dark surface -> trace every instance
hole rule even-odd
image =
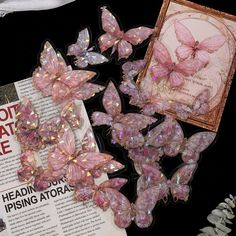
[[[0,85],[2,85],[29,77],[37,64],[42,45],[45,40],[49,40],[64,53],[68,45],[76,39],[78,31],[89,25],[92,34],[92,41],[96,40],[101,33],[99,7],[105,4],[110,6],[112,10],[119,18],[122,28],[126,30],[139,25],[154,26],[162,3],[162,0],[131,1],[130,5],[126,5],[128,1],[114,1],[78,0],[77,2],[58,9],[41,12],[27,12],[10,14],[0,20],[0,46],[1,74]],[[133,224],[127,229],[128,235],[154,235],[169,236],[173,235],[192,236],[197,235],[198,229],[207,225],[206,217],[214,207],[230,193],[236,195],[236,189],[235,140],[234,136],[236,129],[236,85],[233,81],[215,144],[203,154],[197,171],[192,182],[192,195],[189,202],[185,203],[169,201],[166,205],[162,203],[158,205],[155,211],[155,222],[149,230],[140,230]],[[113,154],[126,165],[126,169],[120,175],[128,178],[130,183],[122,190],[130,200],[135,200],[135,184],[138,177],[135,173],[131,164],[126,157],[127,153],[121,148],[110,144],[107,126],[95,129],[102,150]],[[118,85],[121,78],[120,64],[113,58],[111,63],[94,67],[99,73],[98,81],[105,85],[111,78]],[[195,0],[194,2],[203,4],[210,7],[236,15],[235,0],[218,1],[214,0]],[[89,114],[94,110],[101,110],[101,94],[85,103]],[[168,175],[179,162],[177,158],[172,160],[166,158],[162,164]],[[137,49],[135,56],[130,59],[136,59],[144,57],[147,43]],[[200,129],[190,125],[182,124],[187,137]],[[123,112],[136,109],[129,106],[127,97],[123,97]],[[230,235],[236,235],[236,222],[234,219],[234,232]]]

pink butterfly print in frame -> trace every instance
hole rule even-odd
[[[184,83],[185,77],[188,76],[193,75],[199,70],[198,65],[195,60],[191,59],[187,59],[183,61],[177,63],[173,61],[170,54],[168,50],[164,44],[158,40],[156,40],[153,47],[154,53],[153,51],[154,57],[154,58],[157,62],[157,64],[155,63],[151,68],[151,73],[153,77],[153,81],[154,80],[158,82],[161,79],[166,79],[168,82],[171,88],[176,88],[181,87]]]
[[[91,83],[87,82],[94,77],[96,73],[92,71],[82,70],[73,70],[71,66],[68,66],[60,53],[55,51],[51,44],[48,42],[46,42],[40,57],[40,66],[35,69],[32,76],[33,82],[34,87],[41,92],[43,96],[52,96],[53,101],[65,104],[70,101],[76,100],[86,100],[93,96],[96,93],[104,89],[105,87]]]
[[[226,40],[225,36],[221,35],[216,35],[209,37],[205,39],[200,42],[199,41],[194,39],[194,37],[189,29],[183,24],[179,21],[176,21],[174,24],[176,36],[181,45],[177,47],[176,51],[176,55],[180,62],[189,58],[193,58],[197,60],[200,69],[204,67],[209,63],[210,59],[209,54],[213,53],[223,46],[226,41]]]
[[[101,7],[102,12],[101,19],[102,23],[102,27],[105,32],[105,34],[101,35],[98,40],[101,51],[103,52],[112,47],[112,53],[114,53],[117,49],[118,53],[118,58],[120,59],[124,58],[126,59],[132,54],[133,50],[132,45],[136,45],[140,44],[145,40],[152,34],[153,30],[147,27],[143,27],[143,26],[131,29],[126,32],[121,31],[120,27],[116,19],[112,13],[105,7]]]
[[[158,103],[169,103],[170,107],[167,109],[160,109],[159,113],[179,117],[187,122],[213,131],[217,131],[219,126],[228,94],[232,79],[236,66],[236,50],[235,46],[236,30],[236,17],[228,14],[220,13],[212,9],[207,8],[191,2],[180,0],[164,0],[163,5],[163,9],[157,21],[150,44],[145,57],[147,63],[143,71],[139,76],[138,81],[140,91],[147,96],[147,101],[152,100]],[[149,113],[155,107],[151,104],[150,109],[146,109]]]
[[[93,112],[92,116],[93,126],[107,125],[111,127],[112,142],[117,143],[126,148],[133,148],[138,147],[143,145],[144,139],[143,135],[139,131],[145,128],[152,123],[156,122],[156,119],[148,116],[136,113],[131,113],[123,114],[121,113],[122,109],[122,105],[120,97],[118,92],[112,82],[110,82],[107,87],[104,93],[102,102],[106,113],[102,112]]]

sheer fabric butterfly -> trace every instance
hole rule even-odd
[[[152,34],[153,30],[149,28],[145,27],[142,26],[137,28],[131,29],[126,32],[121,31],[119,25],[117,21],[110,11],[105,7],[102,7],[102,14],[101,18],[102,22],[102,27],[103,29],[106,33],[99,37],[99,45],[102,52],[103,52],[112,47],[112,53],[114,53],[117,49],[118,53],[118,59],[127,58],[133,53],[132,45],[137,45],[141,43],[145,40]]]
[[[196,59],[199,65],[199,70],[208,64],[210,59],[209,54],[216,52],[217,50],[223,46],[226,40],[224,36],[222,35],[215,35],[207,38],[200,42],[197,40],[195,40],[190,30],[183,24],[179,21],[176,21],[174,24],[176,36],[178,40],[181,44],[176,50],[176,54],[177,58],[181,61],[185,60],[189,58],[192,58]]]
[[[184,83],[184,78],[191,75],[195,74],[199,69],[198,65],[194,59],[190,59],[183,61],[182,61],[177,64],[173,62],[170,54],[168,50],[165,45],[158,40],[156,40],[153,47],[153,54],[155,62],[153,66],[151,68],[151,72],[153,80],[159,82],[160,79],[166,79],[168,82],[171,88],[176,88],[182,86]]]
[[[111,126],[112,139],[114,143],[118,143],[122,146],[126,148],[132,148],[142,146],[144,140],[143,136],[139,131],[156,121],[156,119],[151,117],[146,116],[141,114],[134,113],[122,114],[121,111],[121,101],[118,93],[113,83],[110,82],[107,87],[104,94],[102,102],[105,109],[107,113],[101,112],[93,112],[92,116],[93,126],[106,125]]]
[[[89,48],[90,41],[90,37],[88,29],[87,28],[79,32],[78,38],[76,43],[69,46],[68,49],[68,55],[76,56],[75,65],[80,68],[86,68],[90,63],[90,65],[94,65],[101,64],[105,62],[108,62],[108,59],[104,56],[101,54],[93,51],[93,47]]]
[[[65,104],[76,99],[80,100],[84,100],[88,99],[98,92],[105,88],[102,86],[87,82],[97,74],[95,72],[83,70],[72,70],[71,66],[67,66],[67,65],[60,53],[55,51],[49,42],[46,42],[40,58],[41,66],[35,69],[32,76],[34,86],[38,90],[45,96],[52,96],[52,99],[56,102]]]

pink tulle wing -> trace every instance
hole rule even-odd
[[[195,170],[196,170],[197,166],[197,164],[188,164],[179,168],[176,172],[171,179],[171,187],[170,187],[173,198],[177,200],[182,200],[187,201],[189,196],[190,189],[191,188],[187,185],[192,178]]]
[[[154,77],[153,80],[157,80],[161,78],[168,78],[170,72],[168,68],[169,67],[164,66],[166,65],[160,64],[155,64],[157,65],[153,65],[151,68],[151,71]]]
[[[176,36],[178,40],[180,43],[190,47],[193,47],[195,44],[195,40],[192,34],[188,28],[184,25],[178,21],[177,20],[174,24]]]
[[[119,94],[114,85],[112,82],[109,82],[109,83],[104,93],[102,102],[105,109],[108,114],[112,115],[112,117],[115,117],[121,113],[121,102]]]
[[[154,57],[159,63],[168,67],[169,66],[172,64],[172,60],[167,48],[166,47],[165,45],[158,40],[156,40],[153,47],[154,51]]]
[[[175,52],[176,52],[176,55],[179,61],[185,60],[186,59],[193,55],[194,51],[193,48],[186,45],[182,45],[178,46]]]
[[[114,221],[117,226],[121,228],[127,228],[130,224],[132,222],[131,205],[128,199],[121,193],[114,189],[110,188],[106,188],[105,191],[107,199],[108,198],[110,205],[111,208],[114,214]]]
[[[110,155],[104,153],[94,152],[87,152],[79,154],[75,160],[76,163],[81,167],[86,170],[90,170],[97,169],[101,167],[106,163],[110,161],[113,157]]]
[[[195,59],[186,59],[186,60],[179,63],[175,66],[174,71],[177,72],[181,73],[186,76],[194,75],[195,73],[199,71],[200,67],[199,69],[199,61]]]
[[[152,34],[153,30],[147,27],[145,27],[141,26],[141,27],[134,28],[127,31],[124,35],[124,39],[131,43],[132,45],[136,45],[141,43],[145,40]]]
[[[204,50],[210,53],[212,53],[216,51],[223,46],[226,40],[226,38],[222,35],[217,35],[207,38],[200,43],[198,47],[200,50]]]
[[[118,49],[118,58],[120,59],[124,58],[127,59],[132,53],[133,52],[132,45],[128,42],[122,39],[122,40],[119,41],[117,51]]]
[[[157,119],[142,114],[134,113],[128,113],[123,116],[121,116],[121,118],[116,121],[120,123],[121,123],[126,126],[130,127],[137,130],[141,130],[145,128],[149,125],[157,121]]]
[[[103,7],[101,8],[102,12],[101,18],[102,22],[102,27],[105,32],[110,34],[116,37],[119,37],[121,34],[120,28],[116,19],[112,13],[105,7]]]
[[[208,64],[210,59],[209,54],[209,53],[204,50],[197,50],[195,54],[195,59],[199,61],[199,69],[203,68],[206,64]]]
[[[111,115],[101,112],[93,112],[91,118],[93,123],[91,124],[94,126],[106,125],[111,126],[113,121],[113,119]]]
[[[191,136],[187,142],[186,141],[185,147],[182,153],[182,158],[184,162],[189,163],[190,163],[198,161],[200,153],[203,151],[208,147],[209,147],[214,140],[216,136],[216,133],[212,132],[204,131],[206,132],[199,132]]]
[[[184,83],[184,77],[182,73],[176,72],[174,71],[170,73],[168,82],[169,82],[171,88],[181,87]]]
[[[82,85],[77,88],[76,88],[71,91],[73,98],[80,100],[86,100],[94,96],[95,96],[95,94],[103,90],[104,88],[105,87],[97,84],[91,83],[86,82],[86,83]]]

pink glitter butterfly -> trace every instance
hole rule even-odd
[[[81,181],[83,181],[86,183],[93,183],[93,177],[91,171],[101,168],[105,164],[109,162],[113,157],[107,154],[101,153],[95,151],[95,143],[90,141],[83,144],[79,150],[76,150],[75,144],[74,135],[71,129],[68,124],[64,128],[65,131],[59,142],[55,148],[49,152],[48,159],[48,164],[50,169],[56,171],[64,169],[65,171],[65,176],[68,184],[74,186]],[[90,140],[88,137],[92,131],[88,130],[83,140]]]
[[[94,204],[101,208],[103,211],[107,210],[110,205],[108,198],[106,196],[106,191],[108,188],[111,189],[115,189],[118,191],[127,183],[127,179],[121,178],[112,178],[114,179],[107,180],[103,182],[98,186],[94,184],[90,185],[86,185],[85,183],[80,183],[75,186],[75,191],[74,195],[76,200],[80,202],[84,202],[86,201],[93,200]]]
[[[155,186],[150,188],[149,188],[144,191],[140,193],[135,203],[130,203],[128,199],[121,193],[115,189],[109,188],[106,189],[106,196],[109,201],[109,204],[114,214],[114,221],[117,226],[121,228],[126,228],[130,225],[133,220],[138,227],[142,228],[146,228],[150,226],[153,220],[152,211],[159,200],[161,200],[160,190]]]
[[[161,169],[148,165],[143,165],[143,174],[139,179],[137,185],[138,194],[140,195],[141,194],[151,187],[155,186],[159,189],[161,200],[162,198],[165,202],[170,192],[175,201],[180,200],[187,201],[189,197],[190,189],[188,185],[189,182],[192,178],[195,171],[197,167],[196,163],[193,164],[185,164],[178,169],[173,175],[171,179],[169,181],[166,177],[160,170]]]
[[[102,86],[86,82],[96,75],[96,73],[91,71],[81,70],[72,70],[71,66],[68,67],[60,53],[55,51],[49,42],[46,42],[40,58],[41,66],[35,69],[32,76],[34,87],[43,93],[44,96],[50,96],[51,94],[53,100],[60,103],[76,99],[80,100],[84,100],[88,99],[98,92],[105,88]]]
[[[189,58],[194,58],[198,60],[201,68],[208,64],[210,59],[209,57],[209,53],[212,53],[216,51],[223,46],[226,40],[224,36],[222,35],[218,35],[212,36],[203,40],[202,42],[196,41],[195,40],[190,30],[183,24],[178,21],[174,22],[175,32],[178,40],[181,44],[176,50],[176,54],[179,60],[181,61],[185,60]]]
[[[135,113],[121,114],[121,101],[117,90],[112,82],[110,82],[107,87],[104,94],[102,102],[105,109],[107,113],[99,112],[93,112],[92,116],[93,126],[106,125],[111,126],[111,130],[113,142],[118,143],[126,148],[133,148],[138,147],[143,145],[144,139],[142,135],[139,131],[143,129],[148,125],[154,123],[157,119],[140,114]]]
[[[37,165],[36,158],[36,153],[32,151],[25,151],[27,152],[22,153],[20,157],[21,164],[22,168],[17,172],[19,180],[22,181],[29,183],[27,184],[32,184],[35,188],[36,190],[41,191],[47,189],[48,187],[49,182],[44,180],[40,178],[40,176],[43,172],[43,168],[42,167]]]
[[[140,27],[128,30],[125,34],[123,31],[121,31],[117,21],[110,11],[105,7],[102,7],[102,14],[101,18],[102,22],[102,27],[103,29],[106,33],[99,37],[99,45],[102,52],[106,51],[108,48],[113,47],[112,49],[112,53],[114,53],[117,49],[119,59],[124,58],[128,58],[132,53],[133,52],[132,45],[136,45],[141,43],[151,35],[153,31],[152,29],[145,27]]]
[[[173,157],[180,153],[182,154],[182,158],[184,162],[189,163],[194,163],[198,161],[201,152],[205,150],[214,140],[216,136],[216,133],[207,131],[199,132],[192,135],[189,139],[185,139],[183,131],[181,127],[177,121],[170,117],[167,117],[163,123],[151,130],[148,134],[146,138],[146,145],[148,145],[163,149],[164,154],[168,156]]]
[[[192,115],[202,115],[207,114],[210,110],[209,102],[210,98],[210,91],[207,89],[205,89],[196,97],[192,105],[188,105],[181,103],[176,102],[172,104],[172,108],[174,109],[176,113],[179,118],[185,120]]]
[[[28,98],[24,97],[21,102],[17,107],[16,112],[16,128],[15,133],[18,140],[23,150],[38,150],[46,144],[55,144],[58,140],[58,138],[63,131],[62,127],[64,122],[59,118],[52,118],[41,124],[40,124],[39,120],[39,116],[36,114],[30,101]]]
[[[154,51],[154,58],[158,63],[159,64],[154,64],[151,68],[151,72],[153,75],[153,80],[157,80],[161,78],[168,80],[170,87],[174,88],[182,86],[184,84],[184,80],[185,76],[189,76],[195,74],[199,69],[194,59],[190,59],[180,62],[177,65],[176,63],[172,61],[171,57],[166,47],[158,40],[156,40],[153,47]]]
[[[68,55],[71,55],[76,57],[75,65],[80,68],[84,68],[88,66],[88,64],[93,65],[102,64],[100,63],[108,62],[108,60],[106,57],[99,53],[92,51],[93,49],[93,47],[89,48],[90,40],[89,32],[87,28],[79,32],[78,38],[76,43],[69,46],[68,49]]]

